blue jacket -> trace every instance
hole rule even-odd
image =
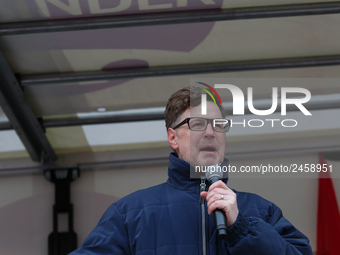
[[[136,254],[140,255],[158,254],[195,255],[202,254],[201,227],[201,211],[199,202],[200,194],[200,180],[190,179],[189,164],[170,153],[169,169],[168,173],[169,177],[166,183],[146,189],[135,192],[121,199],[109,207],[102,217],[98,224],[86,239],[81,247],[72,253],[72,255],[84,254],[88,255],[101,254]],[[297,254],[312,255],[308,238],[301,233],[288,221],[282,215],[279,207],[255,194],[234,191],[237,195],[237,201],[240,212],[236,222],[228,229],[227,239],[220,240],[216,235],[214,219],[213,215],[206,215],[207,254],[213,255],[218,254],[242,255],[255,254],[264,255]]]

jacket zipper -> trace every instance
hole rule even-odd
[[[200,202],[201,211],[201,215],[202,233],[202,255],[206,255],[207,254],[206,237],[206,227],[205,206],[205,200],[200,196],[199,202]],[[203,176],[201,176],[200,190],[200,194],[203,190],[204,192],[206,188],[205,180],[207,179]]]

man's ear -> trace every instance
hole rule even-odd
[[[168,141],[171,147],[176,151],[178,148],[178,142],[177,135],[175,130],[171,128],[168,128],[168,134],[167,132],[168,140]]]

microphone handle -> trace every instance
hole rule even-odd
[[[216,225],[216,229],[218,232],[218,236],[223,239],[224,238],[226,238],[227,234],[226,217],[226,216],[223,210],[221,209],[216,209],[214,212],[214,216]]]
[[[225,213],[222,209],[217,209],[214,211],[214,215],[215,221],[216,229],[218,232],[218,236],[221,238],[226,238],[227,234],[227,227],[226,223],[227,221]],[[211,185],[221,179],[214,177],[209,180],[209,184]]]

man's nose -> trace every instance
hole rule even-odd
[[[205,135],[210,136],[214,136],[215,134],[211,123],[208,123],[208,124],[205,131]]]

